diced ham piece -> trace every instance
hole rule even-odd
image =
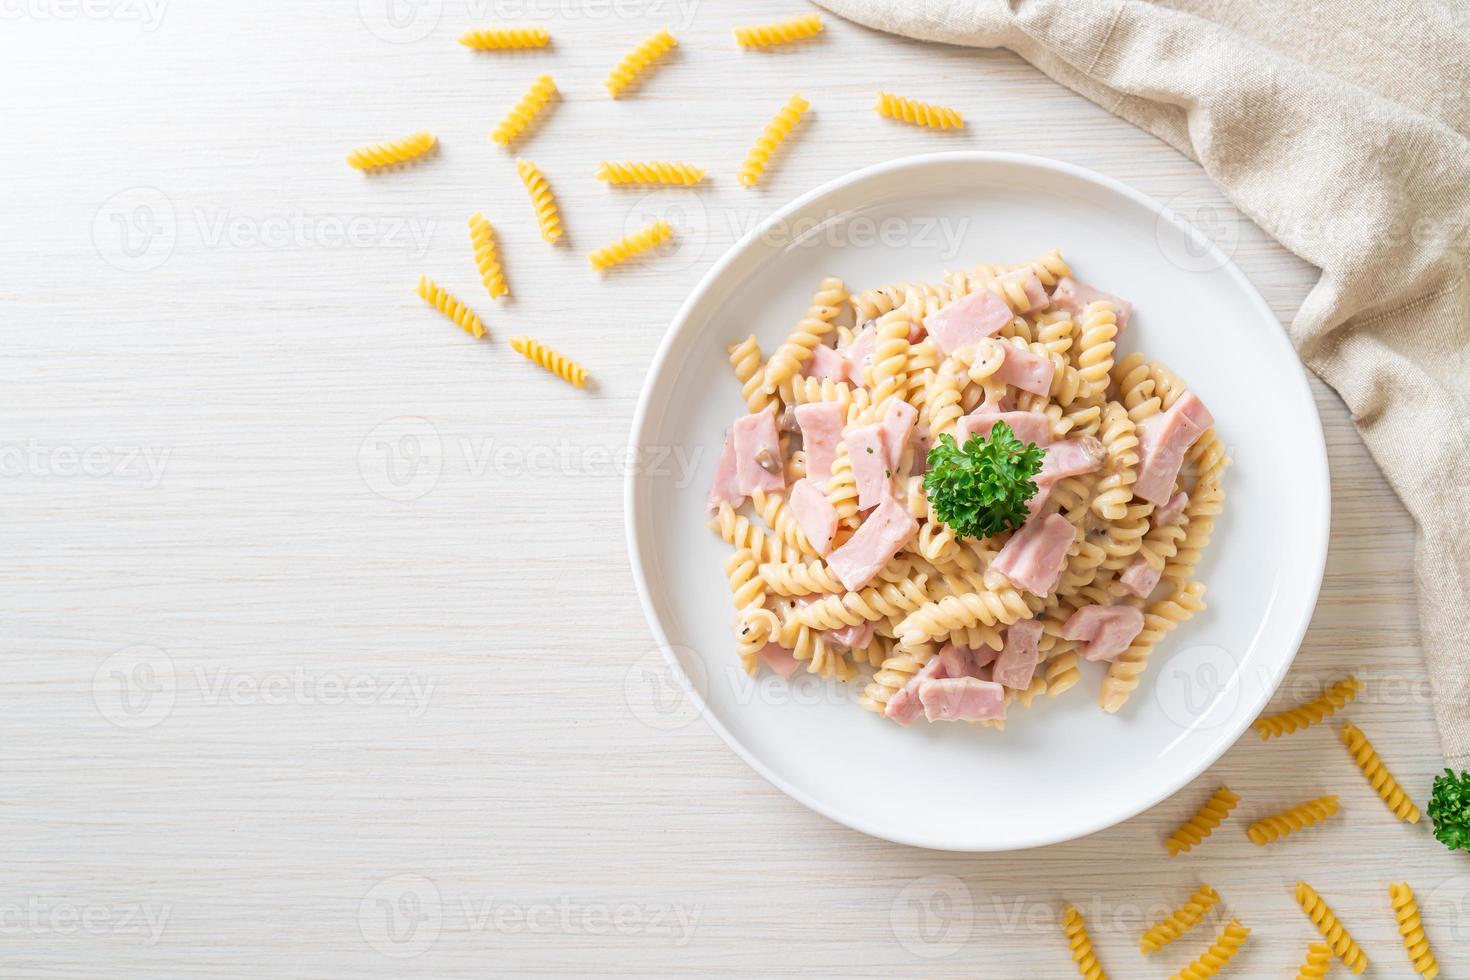
[[[792,651],[773,642],[768,644],[757,652],[757,656],[779,676],[785,680],[789,680],[799,668],[799,662],[795,659]]]
[[[1166,412],[1145,419],[1138,427],[1141,459],[1138,478],[1133,489],[1136,498],[1161,506],[1169,503],[1186,452],[1203,431],[1213,425],[1213,418],[1200,400],[1193,393],[1187,392]]]
[[[792,489],[788,504],[794,519],[817,553],[824,556],[829,553],[839,522],[839,514],[827,498],[822,488],[809,478],[798,480]]]
[[[858,591],[865,587],[878,573],[918,531],[918,523],[902,505],[890,497],[867,517],[848,541],[831,552],[827,562],[848,591]]]
[[[1028,501],[1028,512],[1027,523],[1038,515],[1047,502],[1053,489],[1054,483],[1037,483],[1037,491]]]
[[[1005,351],[1005,358],[1000,367],[993,376],[1001,382],[1038,395],[1049,395],[1056,367],[1049,358],[1025,348],[1009,343]]]
[[[740,417],[733,425],[733,443],[736,466],[737,487],[741,493],[749,494],[755,491],[777,492],[785,488],[784,462],[780,446],[776,417],[774,411],[764,411]]]
[[[1018,690],[1024,690],[1030,686],[1039,659],[1038,644],[1042,631],[1042,624],[1039,620],[1027,619],[1012,624],[1006,631],[1004,646],[994,663],[992,679],[1003,686]]]
[[[1055,588],[1068,551],[1075,537],[1075,527],[1061,514],[1053,514],[1043,520],[1031,520],[1014,532],[991,564],[992,568],[1002,573],[1016,587],[1040,596],[1047,596]]]
[[[1136,607],[1123,605],[1089,605],[1077,610],[1062,626],[1062,638],[1082,642],[1080,651],[1088,661],[1113,661],[1127,649],[1144,626],[1144,613]]]
[[[1169,498],[1168,502],[1155,508],[1151,518],[1153,526],[1160,527],[1182,523],[1185,508],[1188,503],[1188,494],[1183,491],[1179,491]]]
[[[902,399],[894,398],[887,403],[884,416],[880,424],[885,449],[890,470],[896,473],[902,460],[904,449],[917,421],[918,411],[911,405]]]
[[[927,455],[933,444],[933,436],[927,426],[917,424],[911,437],[914,448],[914,455],[912,464],[911,475],[922,476],[927,472]]]
[[[1119,332],[1126,329],[1132,311],[1131,303],[1123,299],[1100,291],[1067,275],[1059,280],[1051,296],[1052,305],[1076,315],[1080,315],[1087,305],[1095,301],[1104,300],[1112,303]]]
[[[1134,558],[1119,576],[1118,581],[1132,594],[1140,598],[1147,598],[1153,591],[1161,578],[1162,570],[1152,567],[1142,556]]]
[[[1013,313],[1002,299],[987,289],[982,289],[953,301],[924,319],[924,326],[939,348],[947,355],[997,333],[1012,320]]]
[[[1026,311],[1038,310],[1047,306],[1050,300],[1036,272],[1028,267],[1011,271],[996,277],[997,283],[1004,285],[1019,282],[1022,286],[1028,302]]]
[[[919,687],[919,699],[923,707],[926,719],[930,721],[979,721],[1005,718],[1005,690],[1000,684],[967,676],[959,678],[942,678],[925,681]]]
[[[1079,438],[1059,441],[1048,447],[1042,462],[1042,469],[1035,479],[1038,485],[1054,484],[1067,477],[1093,472],[1100,468],[1106,455],[1106,450],[1102,443],[1091,435]]]
[[[1041,413],[1016,411],[1000,412],[986,411],[982,407],[957,420],[955,436],[957,442],[962,446],[971,434],[978,433],[983,439],[987,439],[996,422],[1005,422],[1022,442],[1045,446],[1051,444],[1053,437],[1050,419]]]
[[[856,626],[846,626],[837,630],[824,631],[826,636],[836,643],[849,648],[862,649],[870,645],[873,639],[877,625],[876,621],[868,621]]]
[[[959,677],[969,675],[972,663],[968,649],[959,647],[952,643],[947,643],[938,651],[937,658],[941,664],[939,676],[944,677]]]
[[[978,676],[980,668],[986,667],[994,663],[999,655],[999,651],[983,646],[979,648],[959,648],[963,649],[969,649],[972,668],[972,674]]]
[[[834,402],[815,402],[797,406],[793,411],[801,433],[806,460],[807,476],[823,484],[830,480],[832,465],[836,457],[836,447],[841,438],[841,431],[845,418],[845,413],[841,404]]]
[[[804,370],[806,376],[821,380],[844,381],[847,376],[847,364],[843,356],[833,348],[820,344],[812,350],[812,354]]]
[[[711,511],[718,510],[722,503],[738,508],[743,502],[745,498],[738,485],[735,451],[731,433],[726,431],[722,452],[717,465],[713,482],[708,499],[708,506]]]
[[[857,506],[861,511],[874,507],[892,495],[891,483],[892,469],[887,454],[881,429],[878,423],[866,426],[849,428],[844,434],[857,492]]]
[[[904,686],[894,693],[886,704],[884,714],[901,725],[907,726],[917,719],[922,710],[922,705],[919,698],[919,690],[922,684],[941,675],[942,663],[938,656],[934,656],[913,675]]]
[[[849,380],[855,384],[863,384],[863,371],[871,362],[875,348],[876,334],[876,324],[871,322],[859,330],[849,348],[839,351],[846,362],[846,373]]]

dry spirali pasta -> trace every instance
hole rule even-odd
[[[639,184],[651,184],[691,186],[701,183],[706,175],[705,169],[683,162],[655,161],[627,161],[619,162],[603,161],[599,165],[596,175],[597,179],[616,185]]]
[[[1202,884],[1186,903],[1145,931],[1140,941],[1140,951],[1146,955],[1156,952],[1196,926],[1220,899],[1218,893],[1209,884]]]
[[[1370,960],[1338,920],[1335,913],[1312,887],[1303,881],[1298,881],[1295,894],[1296,900],[1306,914],[1316,926],[1335,954],[1354,974],[1363,974]]]
[[[478,316],[450,293],[422,274],[416,288],[417,295],[433,306],[476,339],[483,337],[486,331]]]
[[[1420,819],[1420,811],[1384,765],[1372,744],[1358,726],[1345,722],[1341,732],[1342,740],[1374,790],[1397,818],[1408,823],[1417,823]]]
[[[1086,980],[1107,980],[1107,976],[1098,962],[1083,918],[1077,907],[1068,905],[1063,914],[1063,930],[1071,950],[1071,956],[1080,976]]]
[[[1363,684],[1351,675],[1331,686],[1318,698],[1282,712],[1260,717],[1253,722],[1252,726],[1264,740],[1296,732],[1319,722],[1355,698],[1363,688]]]
[[[437,144],[436,138],[431,132],[421,131],[399,140],[355,149],[346,156],[347,163],[355,169],[364,170],[383,168],[420,158],[432,151]]]
[[[823,31],[823,22],[818,14],[814,13],[770,24],[735,27],[734,31],[737,42],[744,47],[764,47],[789,43],[813,37]]]
[[[666,30],[660,30],[644,40],[625,56],[610,73],[605,83],[608,90],[615,99],[633,84],[636,78],[643,73],[659,58],[677,45],[676,39]]]
[[[588,371],[577,362],[559,353],[528,336],[520,335],[511,338],[512,349],[526,358],[578,388],[584,387],[588,379]]]
[[[1417,904],[1412,890],[1407,883],[1397,883],[1389,887],[1390,900],[1395,916],[1397,927],[1413,969],[1427,980],[1434,980],[1439,974],[1439,968],[1424,932]]]
[[[738,179],[743,186],[752,187],[758,183],[777,147],[784,142],[809,107],[809,103],[797,92],[789,99],[764,128],[749,151],[738,172]]]
[[[518,173],[531,199],[542,238],[549,243],[555,243],[563,237],[563,230],[558,208],[550,187],[544,176],[533,162],[523,159],[517,159],[516,164]]]
[[[604,270],[627,261],[636,256],[652,249],[669,239],[672,234],[672,228],[666,221],[659,220],[626,237],[592,252],[589,256],[589,261],[595,269]]]
[[[1339,806],[1339,796],[1327,795],[1303,803],[1277,814],[1269,816],[1250,825],[1247,831],[1248,836],[1253,843],[1262,846],[1294,833],[1310,827],[1337,813]]]
[[[489,295],[493,299],[508,294],[509,290],[498,258],[493,229],[481,213],[477,212],[468,218],[468,225],[475,261],[483,283]]]
[[[541,74],[532,84],[513,107],[491,132],[491,139],[502,146],[508,147],[527,133],[530,126],[543,111],[548,102],[558,93],[551,74]]]
[[[1320,980],[1326,976],[1332,964],[1332,949],[1324,943],[1315,942],[1310,944],[1305,960],[1298,971],[1296,980]]]
[[[962,115],[952,108],[923,102],[881,91],[873,108],[882,116],[907,123],[934,129],[962,128],[964,124]]]
[[[1217,936],[1213,944],[1197,959],[1175,974],[1173,980],[1206,980],[1217,975],[1239,951],[1249,937],[1250,929],[1243,926],[1237,919],[1232,919]]]
[[[468,31],[460,36],[459,43],[469,48],[477,50],[506,50],[539,48],[547,46],[550,40],[550,36],[546,28],[539,27],[512,27],[477,29]]]
[[[1187,851],[1198,845],[1214,831],[1239,802],[1240,796],[1222,785],[1200,809],[1164,841],[1171,857]]]

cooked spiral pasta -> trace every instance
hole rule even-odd
[[[509,147],[524,135],[549,102],[557,93],[551,74],[541,74],[491,132],[491,139],[502,146]]]
[[[765,580],[758,574],[758,566],[750,549],[742,548],[735,551],[726,562],[725,570],[729,583],[735,607],[740,610],[749,607],[763,607],[766,599]]]
[[[722,504],[711,519],[709,526],[727,543],[736,548],[748,548],[757,562],[782,562],[799,560],[798,553],[788,547],[774,535],[769,535],[743,515],[739,514],[728,504]]]
[[[1035,258],[1010,267],[1016,269],[1024,268],[1029,269],[1036,274],[1044,287],[1053,288],[1062,277],[1072,276],[1072,271],[1058,249],[1053,249]]]
[[[1209,884],[1202,884],[1185,904],[1177,909],[1145,931],[1140,941],[1140,951],[1145,955],[1156,952],[1196,926],[1219,900],[1219,894]]]
[[[1224,495],[1220,480],[1230,461],[1212,428],[1202,435],[1191,449],[1186,462],[1198,466],[1198,477],[1191,491],[1184,512],[1184,537],[1180,540],[1175,557],[1168,562],[1163,573],[1165,580],[1180,581],[1190,578],[1213,534],[1214,519],[1222,510]]]
[[[876,418],[881,412],[886,402],[904,389],[907,376],[907,363],[910,346],[908,338],[912,325],[912,319],[903,309],[897,309],[883,315],[877,322],[872,363],[869,369],[869,386],[873,393],[870,413]]]
[[[1098,435],[1106,450],[1106,470],[1098,485],[1097,494],[1091,504],[1093,511],[1102,519],[1116,521],[1125,519],[1133,495],[1132,488],[1137,479],[1139,441],[1135,425],[1119,403],[1111,401],[1103,411]]]
[[[617,98],[633,84],[637,78],[650,68],[655,61],[677,45],[676,39],[666,29],[659,31],[643,40],[618,63],[606,78],[605,85],[612,97]]]
[[[483,337],[486,331],[478,316],[450,293],[422,274],[416,288],[417,295],[451,320],[476,339]]]
[[[913,676],[936,652],[934,644],[922,644],[915,646],[906,646],[901,644],[893,649],[891,656],[884,660],[860,698],[860,705],[879,714],[883,714],[889,701],[895,693],[904,687]]]
[[[354,149],[346,156],[347,163],[355,169],[368,170],[388,167],[420,158],[431,152],[437,144],[436,136],[426,131],[420,131],[400,140]]]
[[[539,48],[547,46],[550,41],[549,31],[540,26],[475,29],[468,31],[460,36],[459,43],[469,48],[477,50],[506,50]]]
[[[771,642],[778,638],[779,623],[774,613],[760,606],[752,605],[739,610],[734,626],[737,646],[737,654],[745,671],[752,676],[757,672],[760,652]]]
[[[1199,810],[1164,841],[1171,857],[1190,850],[1212,834],[1239,802],[1240,796],[1222,785]]]
[[[757,413],[768,407],[774,399],[773,394],[765,390],[763,383],[763,366],[761,352],[754,335],[750,335],[746,340],[732,345],[728,348],[729,360],[741,385],[742,397],[745,399],[749,413]]]
[[[1439,974],[1439,968],[1424,931],[1415,897],[1410,886],[1406,882],[1389,885],[1390,901],[1395,914],[1397,927],[1413,969],[1425,980],[1434,980]]]
[[[823,279],[806,312],[784,343],[772,354],[765,368],[764,385],[769,393],[783,387],[809,360],[814,349],[833,328],[834,322],[847,295],[841,278],[829,277]]]
[[[1153,604],[1145,614],[1144,626],[1129,647],[1110,664],[1099,698],[1099,704],[1106,712],[1113,713],[1119,710],[1139,684],[1139,679],[1155,646],[1171,631],[1205,608],[1203,597],[1206,588],[1200,582],[1189,582],[1181,585],[1166,597]]]
[[[1093,389],[1103,389],[1108,385],[1114,361],[1115,339],[1118,331],[1116,318],[1112,303],[1107,301],[1097,301],[1087,305],[1083,312],[1077,345],[1077,368],[1083,380]]]
[[[648,184],[694,186],[703,181],[706,174],[705,169],[685,162],[655,161],[602,161],[595,175],[598,179],[613,185]]]
[[[1253,722],[1252,727],[1259,732],[1263,740],[1294,733],[1315,724],[1332,715],[1335,711],[1354,699],[1363,688],[1363,683],[1350,675],[1327,688],[1321,696],[1298,706],[1275,714],[1262,716]]]
[[[783,495],[756,490],[752,493],[751,499],[753,506],[766,525],[788,548],[805,557],[816,557],[816,552],[785,503]]]
[[[770,592],[783,596],[808,595],[818,593],[838,593],[844,591],[841,583],[835,574],[823,561],[814,560],[809,562],[767,562],[759,565],[759,572]]]
[[[1332,964],[1332,949],[1324,943],[1314,942],[1309,945],[1305,961],[1299,969],[1296,980],[1320,980],[1326,976]]]
[[[745,48],[773,46],[790,43],[814,37],[823,31],[823,22],[818,14],[813,13],[774,23],[735,27],[734,32],[738,44]]]
[[[1339,796],[1327,795],[1303,803],[1277,814],[1269,816],[1250,825],[1246,831],[1252,843],[1262,846],[1314,825],[1337,813],[1339,806]]]
[[[1342,741],[1374,790],[1397,818],[1408,823],[1417,823],[1421,816],[1420,811],[1382,762],[1373,746],[1361,729],[1351,723],[1344,723],[1341,730]]]
[[[1078,661],[1076,651],[1066,650],[1049,656],[1044,665],[1044,677],[1047,683],[1047,697],[1052,698],[1056,697],[1075,686],[1081,679],[1080,671],[1077,666]]]
[[[1107,976],[1098,962],[1083,918],[1079,910],[1074,906],[1068,905],[1063,914],[1063,930],[1069,944],[1072,959],[1081,977],[1085,980],[1106,980]]]
[[[493,228],[481,213],[477,212],[468,218],[468,226],[476,264],[483,284],[492,299],[507,295],[509,291],[497,253]]]
[[[926,577],[922,574],[907,580],[870,587],[858,592],[850,592],[826,597],[794,612],[791,618],[818,629],[835,630],[906,613],[929,599],[925,587]]]
[[[845,442],[839,443],[831,469],[831,475],[825,489],[827,500],[838,513],[839,520],[843,525],[852,526],[856,524],[858,515],[858,503],[857,488],[850,458]]]
[[[555,351],[527,335],[519,335],[511,338],[512,349],[526,358],[578,388],[585,387],[588,379],[588,371],[577,362]]]
[[[1207,980],[1217,975],[1220,971],[1237,953],[1249,937],[1250,929],[1243,926],[1237,919],[1232,919],[1221,931],[1212,945],[1197,959],[1175,974],[1173,980]]]
[[[894,120],[934,129],[962,128],[964,124],[962,114],[952,108],[924,102],[880,91],[874,109],[880,115]]]
[[[532,161],[517,158],[516,164],[518,174],[531,198],[541,235],[544,241],[554,244],[562,238],[564,233],[556,201],[549,185],[544,176]]]
[[[595,269],[604,270],[627,261],[636,256],[656,247],[669,239],[672,234],[672,227],[664,220],[659,220],[626,237],[592,252],[589,256],[589,261]]]
[[[1294,897],[1305,913],[1317,927],[1337,957],[1355,974],[1362,974],[1369,963],[1369,959],[1345,928],[1341,924],[1333,911],[1313,888],[1303,881],[1298,881]]]
[[[900,639],[911,644],[941,637],[953,631],[980,624],[988,626],[1007,625],[1031,616],[1031,610],[1023,596],[1011,586],[1001,586],[994,589],[949,596],[923,604],[899,622]]]
[[[738,180],[744,187],[753,187],[758,183],[776,149],[785,141],[809,107],[808,101],[798,93],[792,96],[766,125],[749,151],[738,172]]]

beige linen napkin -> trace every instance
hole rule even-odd
[[[835,13],[872,27],[917,38],[969,46],[1010,48],[1060,82],[1160,138],[1201,164],[1242,212],[1323,273],[1288,330],[1305,363],[1344,398],[1369,448],[1419,525],[1415,560],[1423,642],[1445,756],[1455,768],[1470,768],[1470,587],[1470,283],[1466,277],[1470,224],[1470,0],[1172,0],[1166,3],[1095,0],[818,0]]]

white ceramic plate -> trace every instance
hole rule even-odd
[[[795,799],[852,828],[896,842],[962,851],[1015,849],[1072,839],[1120,822],[1173,794],[1220,756],[1264,706],[1294,657],[1316,601],[1326,554],[1331,510],[1324,438],[1303,369],[1265,301],[1222,252],[1176,215],[1120,183],[1074,166],[1027,156],[979,152],[930,155],[883,164],[839,179],[789,204],[730,250],[705,277],[678,314],[654,360],[633,422],[632,441],[653,461],[666,449],[699,455],[693,485],[680,485],[675,467],[645,466],[627,478],[626,514],[633,571],[649,623],[678,678],[707,721],[755,770]],[[730,631],[733,612],[722,565],[730,549],[707,529],[704,502],[727,424],[745,409],[725,356],[726,344],[755,331],[767,355],[787,335],[823,275],[840,275],[853,290],[909,279],[937,280],[943,269],[1022,260],[1059,246],[1081,280],[1135,302],[1135,316],[1119,347],[1161,357],[1203,397],[1235,462],[1226,479],[1226,509],[1200,571],[1209,609],[1163,643],[1133,699],[1114,717],[1095,707],[1099,668],[1063,696],[1012,712],[1004,733],[962,724],[898,726],[857,706],[859,687],[798,675],[789,686],[768,674],[751,681],[739,668]]]

